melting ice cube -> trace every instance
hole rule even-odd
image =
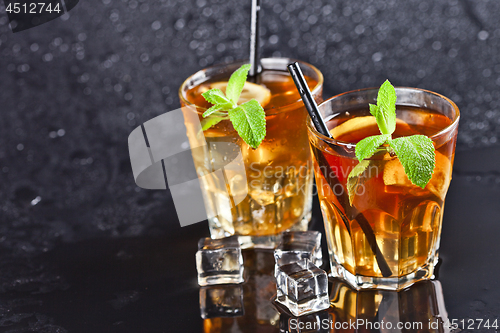
[[[274,254],[276,265],[275,273],[277,273],[277,267],[295,262],[305,258],[309,259],[313,264],[319,267],[322,265],[321,237],[321,233],[317,231],[287,231],[282,234],[281,241],[275,250]]]
[[[317,267],[307,259],[303,259],[297,262],[285,265],[279,267],[276,278],[277,284],[277,297],[276,301],[287,307],[294,316],[299,316],[323,310],[329,308],[328,285],[327,273]]]
[[[200,286],[223,284],[236,284],[244,282],[243,277],[243,260],[240,246],[237,235],[225,238],[218,239],[204,238],[200,239],[198,246],[198,251],[196,254],[196,261],[198,273],[198,282]]]

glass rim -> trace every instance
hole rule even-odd
[[[222,63],[207,67],[200,70],[187,77],[181,85],[178,91],[179,97],[182,103],[189,107],[194,107],[197,113],[203,113],[204,108],[196,105],[187,100],[184,93],[188,82],[192,77],[210,69],[223,68],[228,66],[248,63],[248,60],[237,60],[230,63]],[[273,61],[277,60],[285,61],[285,66],[283,69],[284,72],[288,73],[286,65],[293,62],[298,62],[301,66],[306,66],[315,72],[318,78],[318,82],[311,91],[313,95],[318,94],[321,89],[324,82],[323,74],[313,65],[303,61],[285,57],[272,57],[270,58],[261,58],[261,62]],[[276,108],[267,109],[266,111],[274,111],[272,112],[266,113],[266,117],[272,115],[282,112],[286,112],[288,109],[293,110],[296,109],[290,107],[303,102],[301,98],[288,104],[280,106]]]
[[[436,133],[429,137],[433,142],[443,135],[453,130],[458,124],[460,117],[460,112],[458,106],[450,99],[438,93],[428,90],[419,88],[405,87],[395,87],[396,91],[399,90],[409,90],[418,91],[430,94],[443,99],[448,102],[455,112],[455,116],[451,123],[447,126]],[[309,115],[308,116],[306,122],[307,127],[309,132],[310,132],[323,141],[336,145],[346,146],[351,147],[357,144],[353,142],[339,140],[325,136],[317,131],[313,124],[311,119]],[[334,96],[320,103],[319,107],[324,104],[328,103],[332,100],[348,94],[365,91],[376,90],[380,89],[376,87],[369,87],[371,88],[366,88],[348,91]],[[406,103],[402,104],[397,102],[396,105],[412,106],[419,107],[419,105]]]

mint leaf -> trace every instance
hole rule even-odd
[[[257,148],[265,137],[266,133],[266,122],[264,110],[257,100],[253,99],[233,109],[228,112],[230,120],[233,124],[233,126],[240,136],[247,144],[253,148]]]
[[[240,136],[249,146],[256,149],[262,142],[266,134],[266,122],[264,110],[257,100],[253,99],[239,106],[237,102],[240,96],[246,81],[247,75],[251,65],[247,64],[237,69],[231,76],[226,87],[226,95],[219,89],[210,89],[201,95],[210,103],[215,104],[203,113],[204,118],[201,122],[203,132],[204,131],[225,119],[229,119]]]
[[[394,88],[388,80],[386,80],[379,89],[377,99],[377,106],[376,110],[370,105],[370,113],[375,116],[379,129],[382,134],[391,134],[395,131],[396,123],[396,94]]]
[[[412,183],[424,189],[432,176],[435,164],[435,153],[434,146],[431,139],[423,135],[414,135],[407,137],[402,137],[389,141],[390,145],[394,150],[404,168],[406,174]]]
[[[227,111],[231,109],[232,109],[232,104],[226,103],[224,104],[218,104],[214,105],[205,111],[202,116],[204,117],[204,118],[209,116],[218,111]]]
[[[201,120],[201,130],[204,131],[217,124],[221,121],[228,118],[222,117],[211,116],[211,117],[206,118]]]
[[[391,138],[391,134],[383,134],[381,135],[371,136],[363,139],[356,144],[355,153],[358,160],[361,161],[372,156],[381,145]]]
[[[242,91],[247,78],[248,72],[252,66],[250,64],[246,64],[242,66],[232,74],[228,82],[226,90],[226,95],[228,99],[232,101],[233,104],[237,105],[240,95]]]
[[[377,99],[377,105],[369,104],[370,113],[376,118],[377,124],[382,135],[378,135],[365,138],[357,143],[355,152],[358,160],[360,161],[359,168],[352,171],[349,176],[347,186],[351,203],[354,194],[350,194],[356,189],[361,174],[364,160],[372,156],[381,145],[387,142],[394,151],[404,168],[405,173],[412,183],[422,188],[425,187],[432,177],[435,164],[435,152],[432,140],[423,135],[415,135],[406,137],[402,137],[391,140],[396,127],[396,93],[394,88],[387,79],[379,89]]]
[[[349,199],[350,205],[352,206],[354,198],[356,194],[357,187],[360,182],[360,175],[365,171],[368,166],[370,162],[369,160],[362,160],[356,165],[350,173],[348,177],[347,184],[347,188]]]
[[[230,100],[224,94],[220,89],[211,89],[201,94],[209,103],[217,105],[218,104],[232,104]]]

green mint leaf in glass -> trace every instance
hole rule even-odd
[[[251,66],[248,64],[242,66],[233,73],[227,83],[226,90],[226,94],[221,90],[216,88],[206,91],[201,95],[209,102],[215,104],[203,113],[202,130],[204,131],[225,119],[229,119],[240,136],[247,144],[253,148],[258,148],[266,134],[266,124],[265,113],[263,108],[255,98],[238,106],[237,103],[243,90],[249,70]],[[263,90],[269,93],[270,97],[270,92],[266,89]]]
[[[377,151],[377,149],[389,139],[390,139],[391,135],[387,134],[382,134],[384,135],[379,135],[367,137],[363,139],[356,144],[355,152],[357,157],[359,161],[363,161],[364,159],[369,158]]]
[[[357,187],[360,181],[360,177],[364,172],[367,168],[370,162],[369,160],[363,160],[355,166],[348,176],[347,185],[348,192],[350,205],[352,206],[355,195],[357,191]]]
[[[369,104],[370,113],[375,117],[377,117],[378,111],[379,113],[378,106],[373,104]]]
[[[257,148],[263,140],[266,134],[266,122],[264,109],[262,107],[255,99],[253,99],[229,111],[229,117],[235,129],[243,140],[250,146],[253,148]]]
[[[432,177],[435,164],[435,150],[431,139],[423,135],[414,135],[407,137],[402,137],[389,141],[389,145],[393,148],[399,160],[403,166],[406,174],[412,183],[424,189],[425,187]]]
[[[203,113],[203,117],[205,118],[219,111],[227,111],[233,108],[232,105],[233,104],[226,103],[224,104],[216,104],[214,105],[208,109]]]
[[[240,95],[242,91],[247,78],[248,73],[251,67],[251,64],[245,64],[235,71],[231,76],[228,83],[226,90],[226,94],[227,98],[233,102],[233,104],[237,105]]]
[[[220,89],[211,89],[201,94],[209,103],[217,105],[218,104],[232,104],[232,103]]]
[[[396,106],[395,107],[396,99],[396,94],[394,88],[388,80],[386,80],[379,89],[377,99],[377,106],[370,104],[370,113],[375,116],[381,134],[390,134],[394,133],[396,125],[396,112],[395,114]]]
[[[395,132],[396,126],[396,93],[394,88],[387,79],[379,89],[377,99],[377,105],[369,104],[370,113],[376,118],[377,124],[382,135],[371,136],[363,139],[356,144],[355,154],[357,158],[360,162],[350,173],[348,177],[347,188],[351,205],[356,194],[356,189],[360,177],[368,165],[366,159],[370,158],[383,144],[388,143],[396,155],[403,166],[408,179],[415,185],[424,189],[432,177],[435,165],[435,150],[431,139],[423,135],[415,135],[393,139],[391,135]]]
[[[211,116],[207,118],[201,120],[201,130],[204,131],[210,128],[211,127],[216,125],[221,121],[228,118],[225,117]]]

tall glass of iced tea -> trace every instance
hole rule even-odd
[[[320,135],[308,119],[308,132],[314,162],[315,174],[328,243],[332,275],[341,278],[357,289],[373,288],[395,290],[402,289],[417,281],[432,277],[434,266],[437,262],[445,197],[451,178],[459,117],[459,110],[451,100],[434,92],[410,88],[396,88],[397,101],[396,105],[397,123],[393,138],[418,134],[430,136],[436,150],[436,164],[431,180],[423,189],[411,183],[397,157],[391,154],[389,149],[382,147],[369,160],[369,166],[358,179],[354,195],[349,198],[347,189],[348,175],[358,162],[355,156],[355,144],[365,137],[380,134],[375,118],[369,112],[368,103],[375,104],[378,89],[368,89],[349,92],[331,98],[318,106],[334,139]]]
[[[260,102],[266,113],[266,137],[260,146],[256,149],[251,148],[241,139],[229,120],[224,120],[203,132],[208,148],[202,154],[193,154],[195,166],[200,174],[207,169],[207,165],[224,165],[228,154],[221,154],[216,143],[228,142],[241,152],[246,176],[225,172],[222,177],[213,174],[201,185],[207,212],[210,231],[213,239],[238,234],[243,247],[274,247],[275,236],[286,230],[306,230],[311,217],[311,212],[313,173],[305,123],[307,114],[293,81],[285,66],[294,60],[283,58],[261,58],[262,71],[255,79],[253,83],[246,83],[239,101],[241,103],[254,98]],[[218,88],[224,91],[230,75],[245,62],[219,65],[202,70],[189,77],[180,88],[179,93],[190,143],[194,143],[200,134],[199,125],[203,112],[212,105],[207,103],[201,94],[209,89]],[[321,101],[323,80],[322,74],[312,65],[300,62],[310,88],[317,101]],[[244,199],[237,203],[227,199],[227,191],[233,196],[244,190],[247,194]]]

